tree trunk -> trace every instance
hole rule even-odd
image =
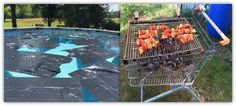
[[[48,18],[48,27],[51,27],[51,23],[52,23],[50,18],[49,20]]]
[[[11,15],[12,21],[12,27],[17,27],[16,18],[16,5],[15,4],[11,4],[10,6],[11,10],[11,13],[12,17]]]
[[[51,18],[52,18],[51,15],[52,15],[51,12],[51,5],[49,5],[51,4],[47,5],[47,14],[48,20],[47,18],[48,26],[49,27],[51,27],[51,21],[52,23]]]

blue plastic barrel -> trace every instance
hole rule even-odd
[[[210,8],[208,12],[208,15],[219,28],[223,33],[227,33],[229,32],[231,27],[232,27],[232,4],[212,4],[211,3]],[[220,36],[217,32],[208,21],[207,25],[208,31],[210,35],[214,38],[220,38]]]

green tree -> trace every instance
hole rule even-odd
[[[51,27],[51,23],[55,21],[56,20],[57,10],[57,5],[55,4],[47,4],[49,5],[44,5],[42,11],[42,15],[45,21],[46,20],[48,23],[48,27]]]
[[[9,5],[4,5],[4,21],[5,23],[6,19],[11,17],[11,10]]]
[[[32,12],[31,10],[32,14],[32,18],[38,18],[42,16],[40,12],[40,8],[36,5],[38,4],[32,4],[31,7]]]
[[[45,20],[48,24],[48,27],[51,27],[52,22],[56,21],[58,18],[58,12],[61,6],[62,5],[56,4],[34,4],[32,8],[36,10],[32,10],[36,12],[40,11],[41,15],[44,19],[44,22]]]
[[[16,12],[17,18],[28,18],[32,17],[32,9],[30,4],[17,4],[16,7]]]
[[[175,10],[176,12],[175,8],[176,10],[175,4],[122,4],[121,7],[120,14],[121,12],[120,18],[121,30],[123,30],[127,29],[128,25],[128,20],[132,19],[133,15],[135,14],[132,14],[136,11],[138,11],[141,18],[142,17],[157,18],[162,16],[165,17],[170,17],[175,15]]]
[[[101,28],[104,23],[106,22],[105,19],[107,15],[108,9],[108,5],[92,4],[78,4],[80,5],[65,4],[60,14],[61,14],[61,18],[60,21],[64,21],[66,26],[73,27],[77,27],[94,28]]]
[[[113,11],[108,13],[108,18],[121,18],[119,17],[120,15],[119,11]]]
[[[104,29],[111,30],[119,31],[120,29],[120,24],[118,23],[116,23],[110,19],[107,19],[105,23],[102,24],[102,28]]]

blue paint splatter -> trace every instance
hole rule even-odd
[[[80,59],[75,57],[71,57],[72,59],[72,61],[71,62],[60,65],[60,71],[62,71],[52,78],[71,78],[71,76],[69,74],[82,68],[90,66],[90,65],[94,63],[86,64],[82,64]]]
[[[48,50],[47,48],[36,48],[22,47],[16,50],[18,51],[33,52],[38,52],[48,54],[50,54],[63,56],[67,56],[70,54],[66,51],[63,50],[66,50],[85,47],[89,46],[87,45],[79,45],[64,43],[59,43],[59,47],[58,45],[56,48]]]
[[[120,49],[119,47],[112,47],[107,50],[113,51],[119,53]]]
[[[87,88],[81,87],[81,91],[83,96],[83,101],[88,102],[98,102],[98,100],[92,95],[93,94],[89,92],[89,90],[85,89]]]
[[[114,57],[107,58],[106,61],[110,62],[111,64],[112,62],[116,56],[112,56]]]
[[[35,76],[23,73],[17,72],[12,71],[8,70],[5,69],[4,72],[4,77],[22,77],[20,78],[30,77],[34,78],[38,76]]]
[[[48,38],[47,41],[50,41],[64,43],[68,43],[73,44],[74,43],[73,40],[74,39],[76,38],[68,38],[60,37],[58,38]]]
[[[112,56],[114,57],[107,58],[106,61],[107,61],[114,64],[119,65],[119,56]]]
[[[4,71],[4,78],[8,78],[13,76],[12,75],[9,71],[5,70]]]
[[[37,52],[42,53],[49,50],[48,48],[30,48],[26,47],[22,47],[18,49],[17,50],[17,51],[21,51],[30,52]]]
[[[119,66],[120,64],[120,56],[119,55],[115,57],[112,61],[112,63],[113,63]]]
[[[17,51],[21,51],[32,52],[36,52],[38,51],[34,48],[23,47],[18,49],[17,50]]]
[[[62,64],[60,67],[60,71],[62,71],[54,77],[57,78],[70,78],[72,77],[68,74],[79,69],[78,64],[77,66],[78,62],[77,64],[77,58],[73,57],[72,56],[72,61],[69,63]]]
[[[86,47],[89,45],[79,45],[71,44],[63,43],[59,43],[59,46],[53,49],[51,49],[45,52],[47,54],[59,55],[63,56],[67,56],[70,54],[66,51],[63,50],[66,50],[78,48]]]

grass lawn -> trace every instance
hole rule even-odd
[[[17,19],[17,27],[32,27],[33,24],[42,24],[46,27],[47,26],[47,22],[45,22],[44,23],[43,18],[26,18],[22,19]],[[12,28],[12,24],[11,19],[6,19],[6,21],[4,23],[4,28]],[[58,21],[56,21],[52,23],[52,27],[56,27],[58,25],[63,25],[63,23],[60,24]]]
[[[47,26],[47,22],[45,22],[44,23],[43,18],[26,18],[22,19],[17,19],[17,27],[32,27],[33,24],[43,24],[46,28]],[[4,28],[12,28],[12,24],[11,19],[6,19],[6,21],[4,23]],[[56,21],[52,23],[52,27],[56,27],[58,25],[64,25],[63,21],[62,23],[60,23],[57,21]],[[111,20],[115,22],[115,23],[119,23],[119,18],[112,18]]]
[[[112,21],[118,24],[119,22],[120,24],[120,22],[119,18],[112,18]]]
[[[202,100],[208,102],[228,102],[232,101],[232,43],[224,47],[219,49],[213,58],[205,64],[199,75],[195,81],[193,85],[194,88],[198,90]],[[124,64],[121,63],[120,72],[121,72],[120,76],[121,80],[120,91],[121,89],[121,101],[140,101],[140,89],[136,87],[133,87],[129,86],[129,84],[127,76],[127,72],[124,67]],[[188,102],[193,100],[192,98],[188,93],[184,92],[178,92],[176,93],[158,100],[160,102]],[[144,100],[161,93],[171,88],[170,86],[156,86],[152,87],[144,87]],[[125,36],[124,32],[121,32],[121,57],[123,57],[125,44]]]

